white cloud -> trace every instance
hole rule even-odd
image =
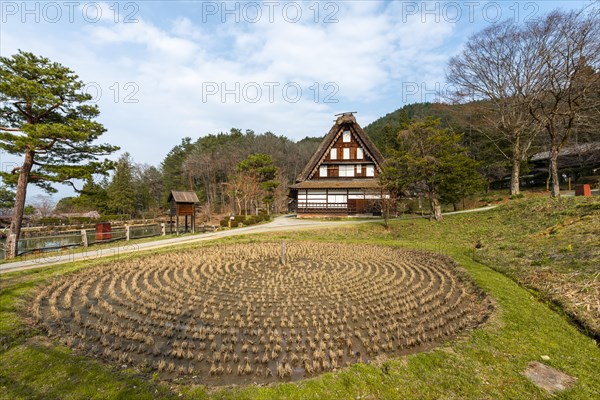
[[[436,82],[443,82],[445,65],[449,57],[459,49],[465,34],[476,29],[475,25],[455,24],[429,17],[423,22],[420,14],[406,15],[404,2],[347,1],[333,2],[303,3],[303,17],[298,23],[291,23],[282,18],[281,9],[276,12],[274,22],[269,22],[264,8],[262,19],[256,23],[220,22],[221,15],[203,22],[199,2],[139,2],[140,11],[135,15],[138,23],[123,23],[123,8],[116,24],[112,3],[101,3],[102,19],[96,23],[87,23],[80,18],[76,23],[38,24],[22,23],[14,18],[2,26],[2,55],[12,54],[19,48],[46,56],[73,69],[87,82],[96,82],[103,92],[99,104],[102,113],[100,119],[109,130],[104,138],[130,152],[135,160],[157,165],[169,150],[184,136],[196,137],[236,127],[253,129],[258,132],[269,130],[295,138],[325,134],[333,121],[333,114],[344,111],[359,111],[358,119],[363,125],[401,106],[404,101],[427,100],[418,96],[406,99],[402,90],[406,83],[424,84],[427,90],[434,90]],[[261,100],[253,104],[242,97],[238,103],[231,94],[222,101],[221,88],[234,89],[237,82],[240,88],[257,83],[263,90]],[[285,100],[282,91],[284,84],[292,82],[300,84],[303,90],[301,99],[294,103]],[[337,83],[336,103],[324,103],[327,82]],[[124,98],[133,93],[128,83],[134,83],[139,90],[133,97],[139,103],[127,103]],[[202,91],[212,82],[218,86],[219,92],[209,97]],[[274,101],[270,101],[266,82],[277,82]],[[319,6],[318,23],[314,22],[314,4]],[[322,23],[327,16],[337,19],[337,23]],[[319,88],[319,98],[315,103],[315,90]]]
[[[290,23],[279,17],[272,23],[264,19],[255,24],[222,23],[210,25],[185,14],[166,17],[158,23],[141,10],[136,23],[113,23],[107,18],[98,23],[68,26],[69,32],[63,41],[58,31],[43,47],[39,43],[39,34],[48,28],[37,26],[33,32],[17,26],[19,42],[32,51],[62,62],[77,71],[84,80],[95,82],[103,92],[99,104],[102,113],[100,119],[108,130],[104,139],[131,153],[136,161],[157,165],[172,146],[180,142],[181,137],[225,131],[232,127],[251,128],[258,132],[270,130],[294,138],[324,135],[332,124],[333,114],[344,111],[359,111],[358,120],[364,124],[400,105],[397,83],[393,81],[425,76],[429,67],[436,76],[444,62],[444,54],[431,55],[430,47],[444,43],[452,31],[451,27],[433,24],[403,23],[383,3],[365,2],[344,2],[336,13],[337,23],[315,23],[307,10],[299,23]],[[292,83],[302,86],[302,97],[296,102],[285,101],[284,85]],[[251,89],[257,86],[263,91],[259,102],[253,103],[243,97],[244,84]],[[390,97],[393,104],[378,111],[374,104]],[[223,97],[223,89],[231,89],[240,87],[238,103],[232,93]],[[219,92],[209,97],[202,91],[214,83]],[[125,103],[125,97],[131,94],[138,103]],[[333,94],[334,103],[324,103],[325,96]],[[321,21],[332,10],[320,9]],[[134,94],[131,86],[125,87],[129,82],[140,90]],[[103,3],[103,15],[108,15],[107,4]],[[151,3],[141,3],[143,7],[151,7]],[[324,86],[331,81],[337,86]],[[8,40],[13,48],[17,42]],[[279,86],[267,86],[269,81]],[[270,99],[272,87],[274,98]]]

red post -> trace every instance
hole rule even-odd
[[[587,197],[591,196],[591,188],[589,184],[585,184],[581,185],[577,185],[575,189],[575,195],[578,196],[583,196]]]

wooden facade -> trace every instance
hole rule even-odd
[[[353,113],[344,113],[338,117],[335,123],[307,165],[290,188],[290,194],[299,217],[313,216],[371,214],[379,214],[382,192],[378,180],[383,162],[383,157],[356,121]]]

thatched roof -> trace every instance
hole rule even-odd
[[[380,171],[384,161],[383,157],[368,136],[356,121],[355,117],[350,113],[344,113],[336,119],[337,120],[323,140],[317,150],[313,155],[303,170],[296,179],[297,183],[310,179],[320,164],[325,158],[329,150],[335,142],[337,138],[345,129],[349,129],[359,141],[362,145],[366,155],[373,159],[376,168]]]
[[[578,156],[583,158],[581,159],[591,159],[596,160],[600,158],[600,142],[589,142],[591,143],[576,144],[562,148],[559,153],[559,157],[567,157]],[[550,156],[550,151],[545,151],[536,154],[531,157],[531,162],[536,162],[549,160]]]
[[[174,199],[176,203],[199,203],[199,200],[195,192],[191,191],[176,191],[174,190],[170,193],[168,201],[170,202],[173,198]]]
[[[290,186],[290,189],[378,189],[381,188],[377,179],[337,179],[333,180],[325,179],[319,179],[315,180],[309,180],[297,183]]]

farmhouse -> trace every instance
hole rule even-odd
[[[353,113],[345,113],[338,116],[335,123],[297,179],[295,184],[290,187],[290,197],[299,217],[324,216],[375,215],[380,214],[382,191],[378,180],[384,160],[380,153],[357,122]]]
[[[570,177],[583,183],[592,183],[598,181],[600,177],[600,142],[588,142],[590,143],[576,144],[562,148],[558,156],[558,162],[559,174]],[[532,165],[531,174],[543,183],[547,178],[548,172],[548,168],[550,161],[550,151],[534,154],[531,158]]]

